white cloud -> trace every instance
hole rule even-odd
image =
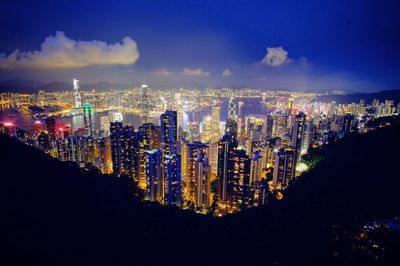
[[[211,74],[208,72],[206,72],[201,69],[202,68],[192,69],[188,68],[184,68],[182,71],[182,74],[192,76],[208,76]]]
[[[222,73],[222,76],[225,77],[231,76],[233,74],[229,69],[225,69]]]
[[[267,53],[264,58],[263,57],[262,63],[270,66],[279,66],[290,63],[293,60],[288,57],[288,52],[281,47],[268,47],[267,49]]]
[[[156,70],[152,73],[155,75],[160,76],[169,76],[174,74],[173,72],[168,70],[168,69],[163,68],[161,69]]]
[[[97,40],[89,41],[74,40],[69,38],[61,31],[57,31],[55,35],[47,37],[41,45],[41,49],[37,51],[24,52],[17,49],[7,56],[0,56],[0,68],[18,68],[22,67],[43,68],[76,68],[99,64],[100,65],[107,65],[116,64],[127,65],[135,63],[139,57],[139,53],[137,47],[136,42],[129,37],[124,37],[122,43],[108,44],[105,42]]]

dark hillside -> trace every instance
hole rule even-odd
[[[58,161],[5,136],[0,136],[0,166],[2,170],[0,190],[0,231],[1,249],[0,265],[163,265],[216,264],[225,265],[257,262],[262,265],[360,265],[353,259],[351,243],[338,245],[337,238],[344,232],[351,232],[366,222],[400,216],[400,181],[397,168],[400,145],[400,127],[397,125],[380,129],[365,135],[352,135],[317,152],[324,157],[320,164],[287,190],[282,201],[273,200],[265,208],[255,208],[220,219],[141,202],[135,198],[127,181],[115,180],[109,176],[95,174]],[[389,246],[388,255],[375,264],[369,262],[364,265],[398,265],[390,263],[400,246]]]

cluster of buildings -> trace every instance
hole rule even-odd
[[[180,106],[175,110],[166,109],[160,114],[158,124],[151,117],[152,109],[148,86],[142,85],[139,107],[143,123],[138,127],[123,123],[123,119],[117,115],[100,117],[100,129],[94,127],[94,106],[88,102],[81,104],[80,98],[75,102],[74,112],[83,116],[83,128],[72,132],[70,124],[57,127],[55,117],[49,116],[42,122],[36,121],[33,134],[8,123],[0,124],[1,133],[9,134],[63,161],[72,161],[84,168],[97,170],[103,173],[132,178],[137,187],[143,191],[144,199],[166,205],[172,205],[218,216],[239,211],[254,206],[266,205],[270,196],[281,198],[283,191],[308,167],[301,161],[302,155],[307,154],[310,147],[317,147],[338,139],[352,132],[365,132],[369,131],[368,121],[384,116],[391,116],[397,114],[393,101],[377,102],[367,105],[362,101],[360,103],[343,105],[312,102],[299,97],[277,97],[272,102],[264,103],[266,108],[256,115],[245,115],[242,111],[244,103],[241,99],[229,98],[228,110],[221,110],[221,101],[214,100],[211,109],[211,115],[200,119],[201,123],[192,120],[183,129],[179,124]],[[221,112],[227,112],[228,117],[225,121],[221,121]],[[182,101],[180,94],[174,100],[175,104]]]

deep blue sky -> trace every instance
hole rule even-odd
[[[114,65],[59,69],[38,69],[34,67],[0,68],[0,79],[15,78],[26,78],[48,81],[60,80],[69,81],[75,75],[85,82],[107,81],[133,83],[145,80],[156,86],[175,86],[193,84],[208,86],[252,86],[265,88],[312,89],[329,90],[338,89],[365,91],[400,88],[400,5],[393,1],[297,1],[113,1],[26,1],[6,0],[1,2],[0,31],[0,51],[7,56],[16,49],[24,51],[40,50],[40,45],[46,37],[61,31],[70,39],[87,41],[98,40],[111,44],[121,41],[126,35],[136,41],[140,57],[134,64],[126,66]],[[280,66],[271,66],[261,63],[267,52],[267,47],[281,47],[288,52],[289,62]],[[210,75],[190,76],[182,74],[183,68],[200,69]],[[223,69],[229,69],[232,75],[223,78],[222,73]],[[156,75],[160,69],[171,75]]]

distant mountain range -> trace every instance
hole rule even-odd
[[[39,90],[43,90],[51,92],[55,91],[59,91],[72,90],[73,86],[72,83],[62,82],[55,82],[45,83],[33,80],[17,79],[8,79],[10,80],[0,81],[0,92],[12,92],[31,93],[35,93]],[[117,83],[105,82],[104,81],[93,84],[81,84],[80,87],[83,90],[89,90],[94,89],[98,90],[119,89],[124,89],[134,86],[121,83]]]
[[[365,100],[365,103],[371,103],[374,99],[378,99],[379,101],[390,100],[394,100],[396,104],[400,102],[400,90],[385,90],[381,91],[372,93],[356,93],[341,95],[325,95],[317,97],[316,101],[326,102],[330,102],[334,101],[337,103],[341,104],[356,103],[360,102],[361,99]]]

